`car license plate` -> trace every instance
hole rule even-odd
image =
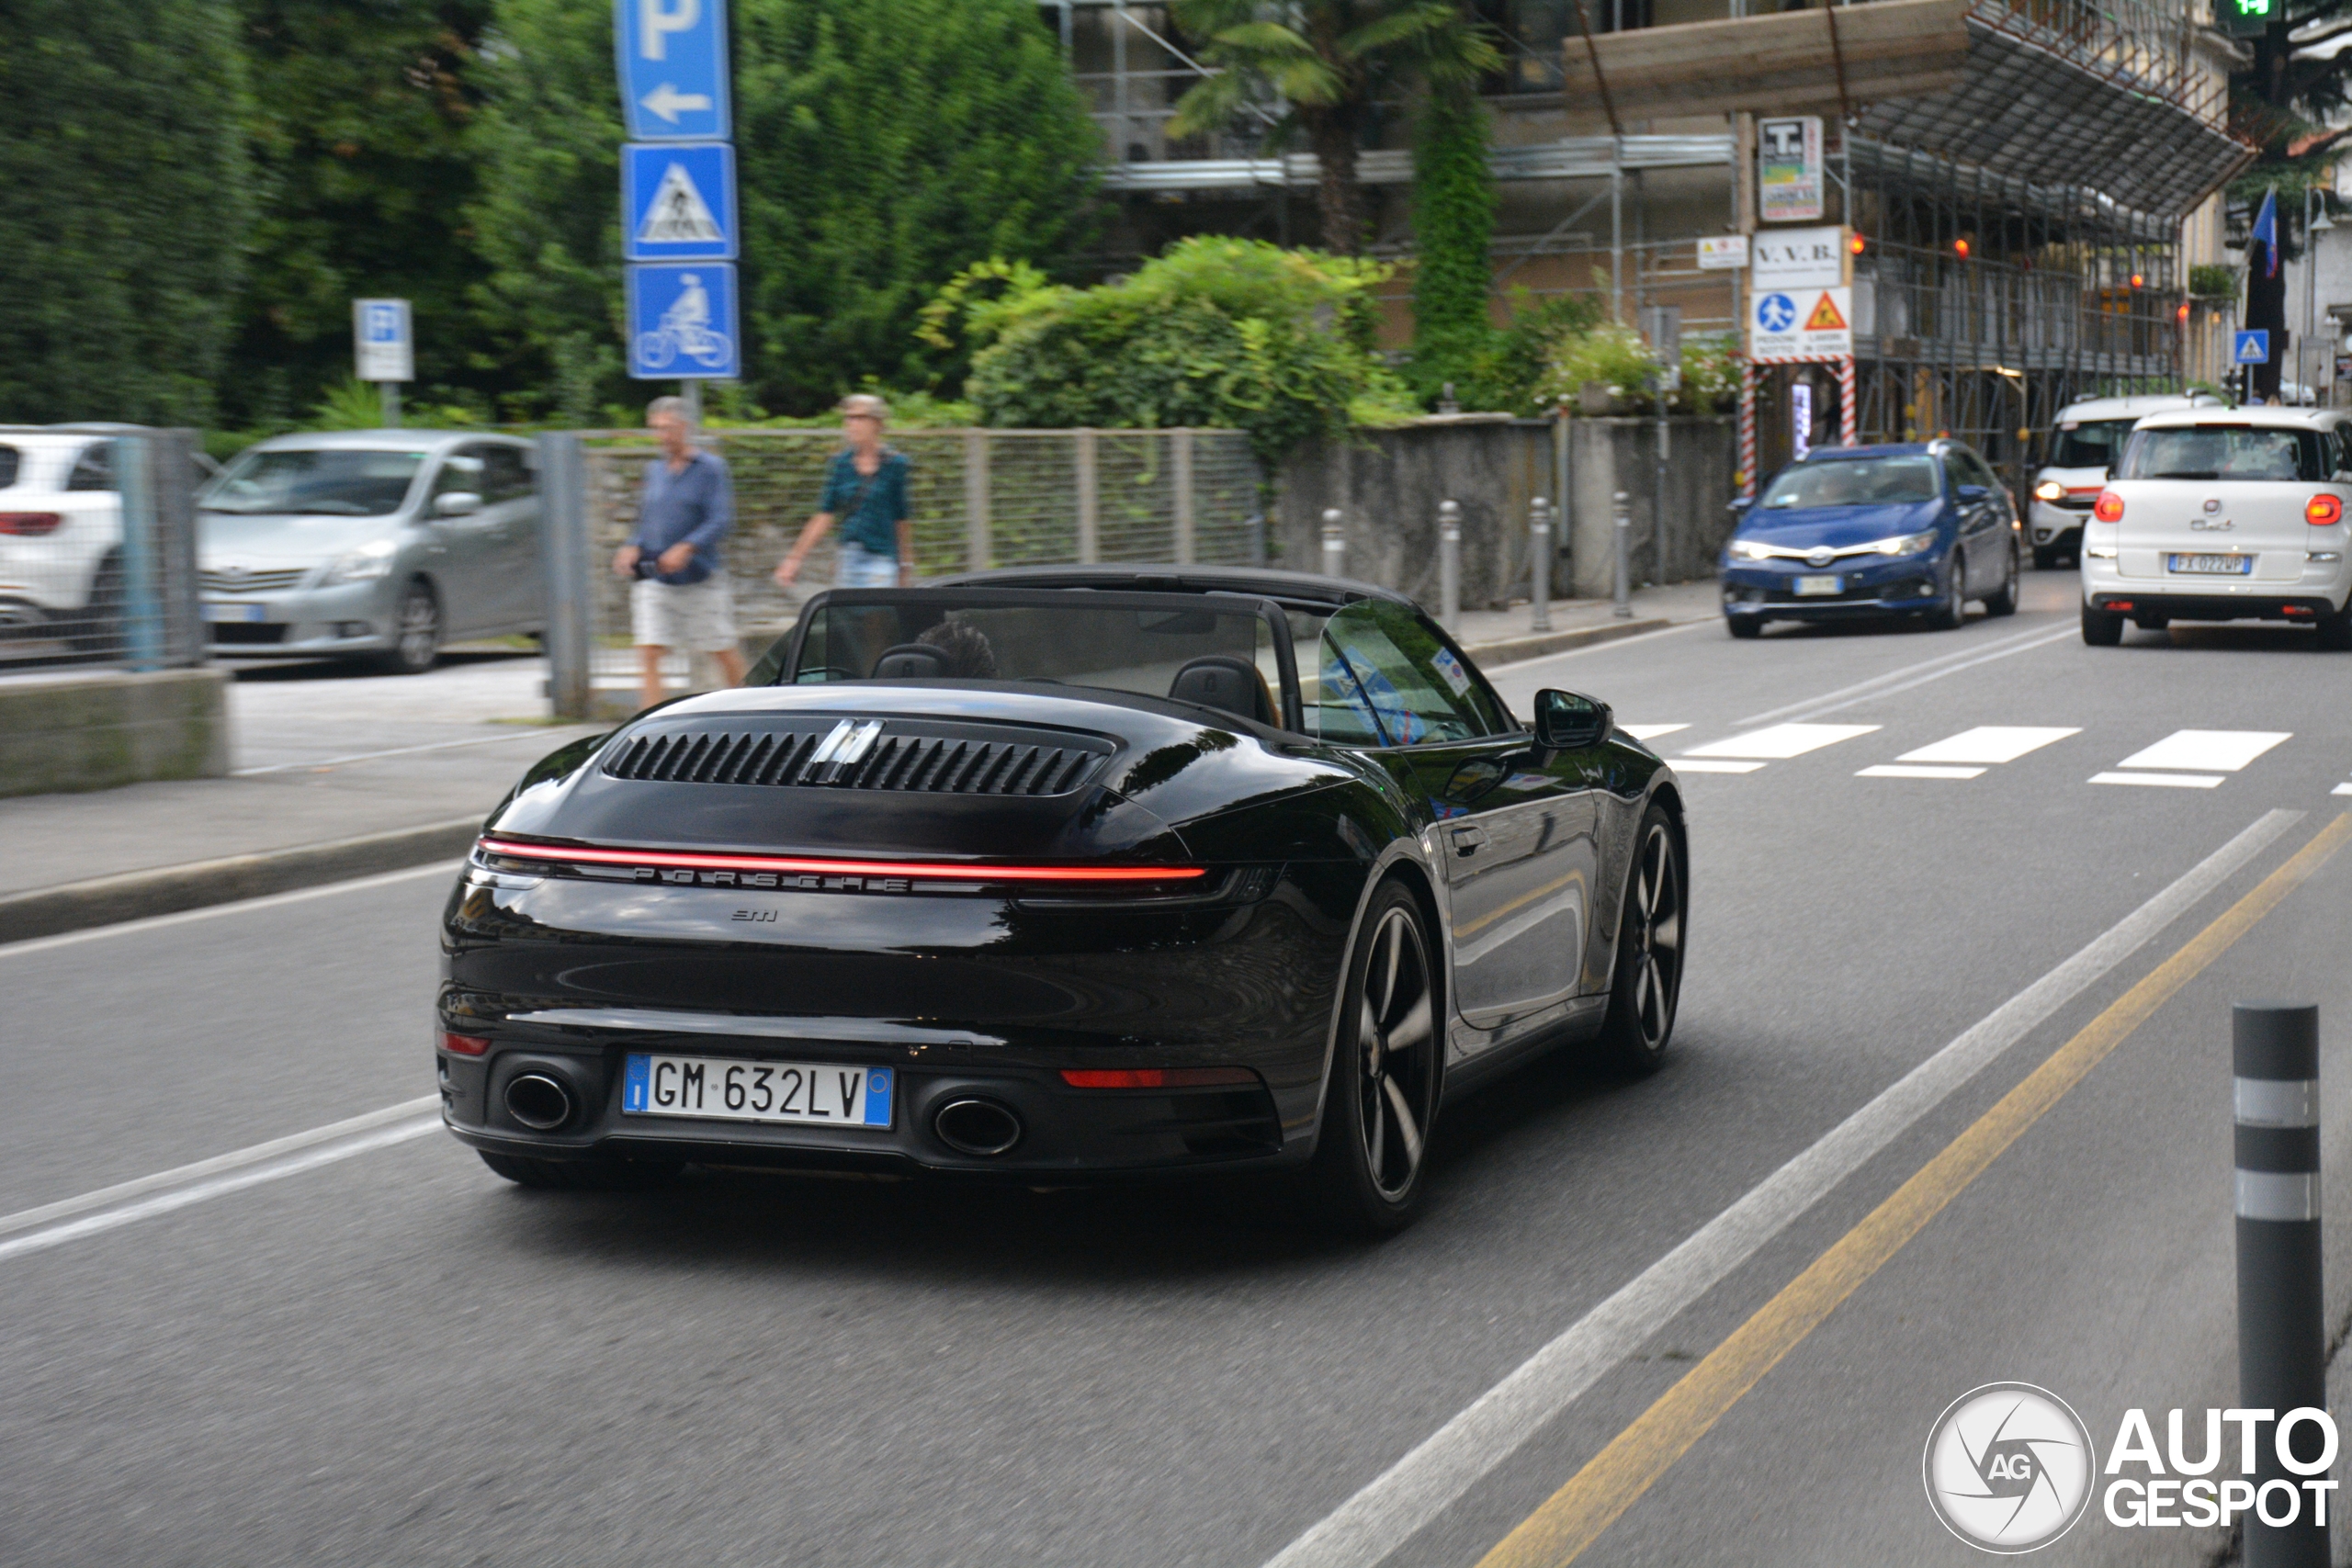
[[[211,623],[260,623],[266,619],[266,606],[259,604],[205,603],[202,607],[202,619]]]
[[[2255,558],[2245,555],[2200,554],[2172,554],[2167,556],[2167,571],[2177,573],[2234,575],[2251,575]]]
[[[626,1059],[622,1109],[627,1114],[887,1128],[892,1125],[894,1075],[891,1068],[752,1061],[631,1053]]]
[[[1836,595],[1842,592],[1842,577],[1836,575],[1799,576],[1794,580],[1794,592],[1800,596]]]

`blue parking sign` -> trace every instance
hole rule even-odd
[[[626,267],[630,377],[637,378],[738,378],[741,374],[735,266],[730,262],[634,264]]]
[[[626,260],[729,260],[738,254],[733,147],[725,143],[627,144],[622,150],[624,246]]]
[[[721,141],[732,139],[725,0],[615,0],[616,61],[628,135],[634,141]]]
[[[2268,333],[2267,329],[2238,330],[2234,335],[2233,361],[2240,365],[2256,365],[2267,363],[2269,359]]]

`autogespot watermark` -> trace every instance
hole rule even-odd
[[[2338,1439],[2335,1422],[2324,1409],[2206,1409],[2201,1450],[2193,1458],[2184,1450],[2185,1412],[2166,1412],[2166,1441],[2161,1449],[2144,1409],[2126,1410],[2102,1471],[2087,1428],[2064,1399],[2033,1384],[2003,1382],[1973,1389],[1947,1407],[1930,1430],[1923,1460],[1923,1479],[1935,1517],[1960,1539],[1990,1553],[2020,1554],[2048,1546],[2074,1528],[2097,1490],[2107,1522],[2119,1528],[2228,1528],[2247,1514],[2274,1528],[2294,1524],[2308,1506],[2312,1523],[2326,1525],[2335,1481],[2321,1479],[2335,1461]],[[2279,1468],[2297,1479],[2262,1478],[2264,1426]],[[2233,1457],[2238,1475],[2229,1479],[2216,1473]],[[2224,1425],[2237,1427],[2235,1443],[2225,1440]]]

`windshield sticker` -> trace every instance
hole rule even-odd
[[[1459,660],[1450,649],[1440,648],[1432,657],[1431,663],[1456,695],[1466,694],[1471,683],[1468,676]]]

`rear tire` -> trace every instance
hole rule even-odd
[[[2352,601],[2348,601],[2345,610],[2319,621],[2315,628],[2317,649],[2324,651],[2352,651]]]
[[[1751,616],[1726,616],[1726,625],[1729,635],[1736,639],[1752,639],[1759,637],[1765,624],[1761,617]]]
[[[1317,1152],[1306,1174],[1311,1207],[1321,1224],[1346,1235],[1373,1239],[1402,1230],[1417,1213],[1425,1186],[1426,1149],[1438,1101],[1440,1000],[1419,905],[1404,884],[1392,878],[1374,891],[1342,981],[1342,1012],[1326,1088]]]
[[[2086,603],[2081,608],[2081,633],[2083,641],[2087,645],[2097,647],[2115,647],[2120,644],[2125,620],[2123,615],[2096,610]]]
[[[2021,571],[2018,548],[2013,541],[2007,551],[2007,568],[2002,586],[1983,601],[1989,616],[2007,616],[2015,614],[2019,605]]]
[[[1646,1077],[1659,1067],[1670,1040],[1678,1009],[1686,929],[1681,838],[1666,810],[1653,802],[1641,823],[1625,884],[1609,1003],[1599,1041],[1599,1055],[1611,1068],[1630,1077]]]
[[[650,1190],[670,1183],[682,1168],[682,1162],[618,1160],[552,1160],[478,1151],[484,1164],[497,1175],[522,1187],[535,1190],[625,1191]]]

